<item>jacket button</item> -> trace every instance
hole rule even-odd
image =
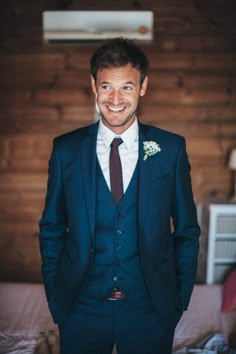
[[[118,229],[117,232],[117,234],[120,234],[118,235],[122,234],[122,230]]]

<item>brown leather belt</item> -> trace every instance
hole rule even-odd
[[[119,288],[118,287],[113,290],[108,298],[108,300],[123,300],[125,297],[125,295],[121,292]]]

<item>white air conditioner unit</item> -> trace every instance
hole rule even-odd
[[[43,36],[44,40],[50,43],[59,42],[93,41],[97,41],[120,36],[135,40],[144,40],[149,41],[153,39],[153,11],[45,11],[43,14]]]

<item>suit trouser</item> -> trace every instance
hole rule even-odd
[[[141,302],[133,302],[125,300],[114,301],[110,300],[100,301],[85,296],[81,296],[74,309],[59,327],[60,338],[61,354],[111,354],[115,343],[118,354],[170,354],[172,351],[172,345],[174,333],[174,328],[170,328],[162,322],[148,297]]]

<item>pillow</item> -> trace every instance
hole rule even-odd
[[[227,278],[224,285],[223,290],[223,299],[221,308],[221,312],[229,312],[235,310],[236,310],[236,270],[234,270]]]

